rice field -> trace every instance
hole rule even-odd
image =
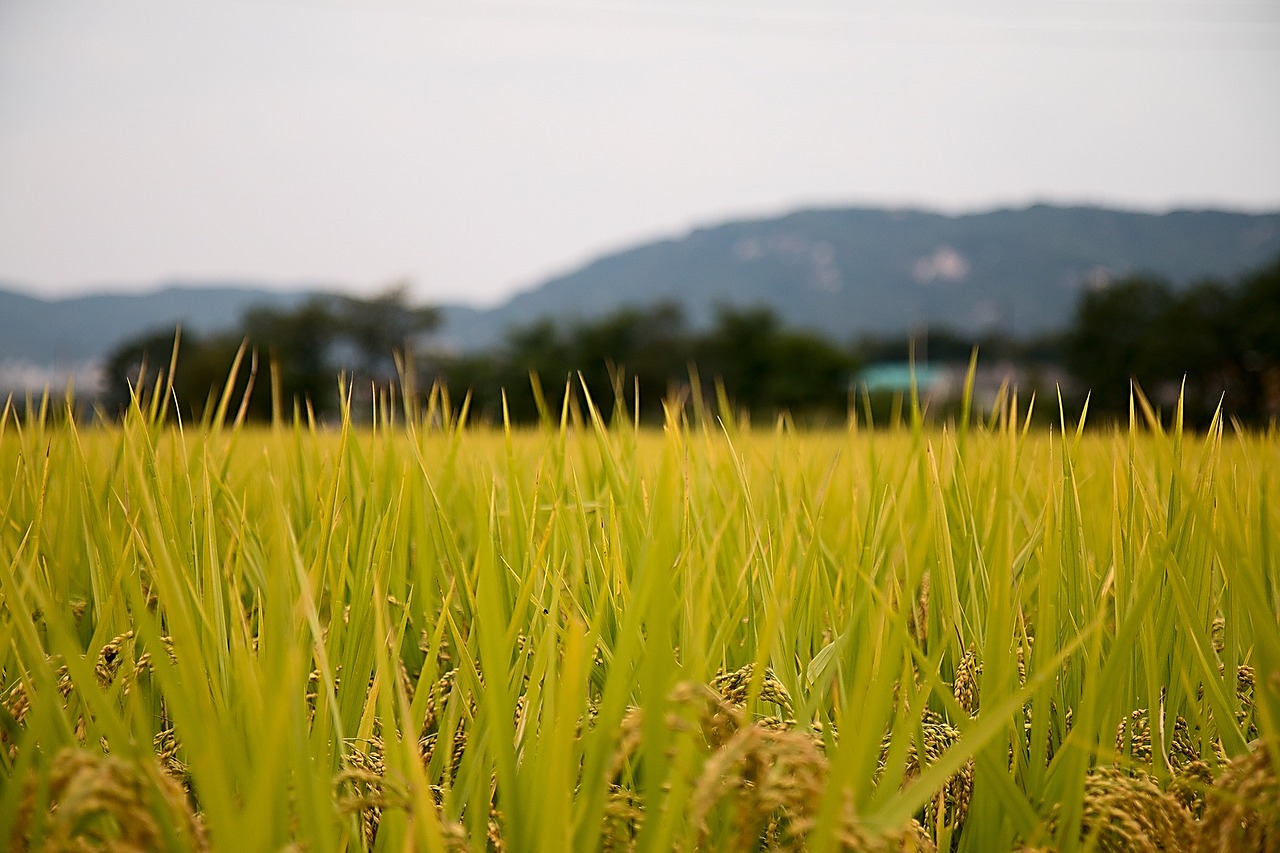
[[[1275,434],[1164,431],[1138,407],[1129,429],[1032,428],[1014,398],[973,426],[848,427],[823,431],[754,426],[704,412],[671,412],[660,430],[584,408],[523,430],[471,426],[437,393],[420,412],[374,411],[372,424],[246,426],[228,421],[226,407],[201,424],[166,423],[154,398],[115,426],[81,425],[47,411],[0,417],[0,842],[11,850],[405,850],[1223,851],[1280,849],[1280,442]]]

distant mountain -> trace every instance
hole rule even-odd
[[[62,299],[43,299],[0,288],[0,362],[17,361],[40,365],[75,365],[100,359],[125,340],[145,332],[182,325],[185,330],[203,334],[235,327],[244,311],[255,304],[287,307],[306,297],[306,292],[287,293],[255,286],[206,284],[199,286],[170,286],[148,293],[100,293]]]
[[[643,305],[665,300],[681,302],[694,326],[711,322],[716,304],[772,306],[787,322],[843,340],[869,333],[898,334],[927,323],[969,332],[995,329],[1027,335],[1067,325],[1080,292],[1131,273],[1151,273],[1180,286],[1209,277],[1230,278],[1280,257],[1280,212],[1260,215],[1214,211],[1181,211],[1159,215],[1098,208],[1040,206],[952,216],[916,210],[857,209],[806,210],[777,218],[730,222],[613,254],[531,289],[488,311],[452,305],[446,309],[445,341],[464,350],[498,343],[508,327],[546,316],[570,321],[604,315],[623,305]]]
[[[773,306],[785,322],[844,340],[869,333],[896,334],[927,324],[965,331],[1000,330],[1026,335],[1067,325],[1080,292],[1133,272],[1151,273],[1181,286],[1208,277],[1228,279],[1280,257],[1280,212],[1257,215],[1216,211],[1182,211],[1159,215],[1096,208],[1041,206],[948,216],[919,210],[851,209],[807,210],[776,218],[730,222],[612,254],[519,294],[492,310],[446,304],[439,342],[454,349],[471,350],[499,344],[509,328],[549,316],[564,322],[598,317],[624,306],[679,301],[694,326],[711,323],[717,304]],[[233,328],[246,308],[258,304],[290,306],[308,294],[242,285],[170,286],[148,294],[100,294],[49,301],[0,289],[0,368],[22,365],[80,365],[104,358],[118,344],[140,333],[181,324],[197,333]]]

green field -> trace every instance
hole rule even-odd
[[[517,431],[461,426],[434,397],[430,410],[372,427],[175,425],[136,408],[121,425],[91,427],[7,410],[0,425],[0,845],[11,849],[510,850],[1280,850],[1280,444],[1275,433],[1184,435],[1147,426],[1108,431],[1029,427],[1008,413],[967,429],[917,426],[808,432],[673,415],[664,430],[588,416]]]

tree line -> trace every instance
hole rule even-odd
[[[238,329],[200,337],[171,328],[159,329],[125,342],[110,355],[105,366],[104,410],[111,416],[125,410],[134,395],[147,400],[162,381],[169,390],[167,403],[177,415],[194,421],[208,416],[225,396],[250,419],[261,420],[305,414],[321,418],[333,416],[341,406],[338,377],[345,374],[351,388],[397,387],[400,362],[415,343],[439,325],[439,312],[435,307],[411,305],[406,286],[400,285],[370,299],[336,295],[313,295],[294,308],[259,307],[245,312]]]
[[[686,406],[696,397],[768,420],[784,411],[801,423],[841,422],[850,410],[874,402],[857,394],[856,375],[866,364],[914,358],[935,363],[965,363],[976,345],[982,358],[1031,367],[1062,365],[1075,380],[1062,390],[1068,406],[1078,411],[1088,393],[1090,420],[1127,417],[1133,383],[1167,414],[1181,393],[1188,425],[1205,426],[1218,406],[1242,423],[1261,424],[1280,418],[1280,265],[1278,261],[1231,284],[1209,281],[1182,290],[1151,277],[1133,276],[1082,294],[1069,327],[1062,333],[1025,340],[995,333],[977,338],[940,329],[925,334],[867,337],[844,345],[786,325],[769,308],[721,306],[709,328],[692,328],[676,304],[623,309],[600,319],[568,322],[544,319],[510,329],[501,345],[480,352],[448,353],[432,345],[441,316],[434,307],[413,305],[404,286],[369,299],[346,296],[315,296],[290,309],[255,309],[244,315],[239,329],[213,336],[181,336],[174,361],[175,330],[160,330],[124,344],[108,360],[105,411],[119,412],[134,394],[148,394],[173,360],[171,404],[183,418],[206,418],[222,397],[238,355],[240,360],[227,396],[251,419],[290,418],[296,413],[328,419],[340,411],[339,374],[356,402],[383,393],[393,396],[436,386],[458,403],[466,398],[473,420],[530,422],[549,413],[557,417],[566,401],[579,406],[584,392],[605,414],[615,411],[649,422],[661,422],[664,404]]]
[[[1187,424],[1205,426],[1221,403],[1223,414],[1246,424],[1266,424],[1280,418],[1280,265],[1280,260],[1244,275],[1234,284],[1208,280],[1179,291],[1160,279],[1138,275],[1081,295],[1072,323],[1063,338],[1064,363],[1081,390],[1090,392],[1089,410],[1123,418],[1129,410],[1130,384],[1135,383],[1148,398],[1170,412],[1181,395]]]
[[[606,415],[616,408],[647,421],[661,421],[664,402],[688,401],[704,375],[707,395],[721,391],[734,405],[758,414],[786,411],[803,418],[842,416],[847,404],[849,382],[859,363],[855,353],[812,333],[785,328],[768,308],[721,309],[713,326],[704,332],[690,329],[678,305],[622,309],[601,319],[563,324],[547,319],[509,329],[503,345],[475,353],[450,353],[431,348],[430,332],[439,325],[438,311],[410,305],[405,290],[397,289],[371,300],[323,296],[312,297],[293,309],[264,309],[248,312],[238,330],[213,336],[175,336],[173,330],[156,331],[124,344],[108,359],[106,403],[109,411],[121,411],[135,394],[149,397],[158,381],[170,382],[178,415],[198,421],[218,405],[238,355],[240,360],[229,396],[252,418],[291,417],[295,410],[325,419],[339,412],[339,374],[357,401],[390,388],[403,395],[404,371],[413,370],[413,388],[443,387],[457,405],[466,400],[472,418],[497,423],[505,417],[528,423],[549,412],[557,417],[566,399],[579,406],[585,393]],[[161,375],[174,363],[173,377]]]

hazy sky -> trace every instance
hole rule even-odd
[[[48,295],[105,284],[138,289],[166,280],[239,279],[270,283],[331,282],[367,291],[407,277],[422,299],[489,301],[611,249],[726,218],[778,213],[803,205],[904,204],[963,210],[1042,200],[1101,202],[1150,210],[1189,205],[1280,210],[1280,3],[1275,0],[1074,0],[839,2],[835,0],[329,0],[0,0],[0,280]]]

